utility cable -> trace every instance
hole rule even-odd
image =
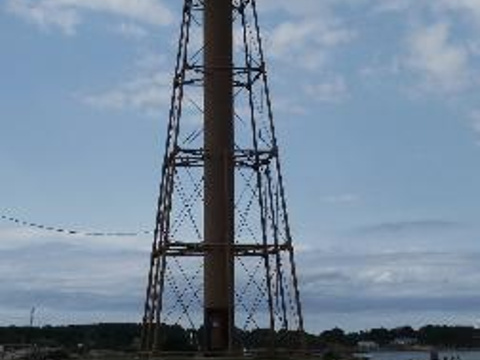
[[[69,235],[77,235],[89,237],[138,237],[144,235],[151,235],[152,231],[121,232],[108,232],[86,231],[70,229],[58,226],[48,226],[40,223],[28,221],[14,217],[4,214],[0,214],[0,219],[6,221],[17,224],[17,226],[31,228],[39,230],[59,233]]]

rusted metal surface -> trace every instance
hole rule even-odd
[[[141,345],[143,354],[163,357],[171,353],[166,348],[162,324],[183,326],[192,334],[190,352],[213,356],[248,355],[268,352],[269,356],[297,351],[302,348],[303,320],[293,246],[268,82],[255,0],[184,0],[166,140],[144,310]],[[180,120],[196,115],[199,125],[192,129],[192,123]],[[261,344],[255,342],[255,331],[265,334]],[[233,48],[233,33],[237,34],[237,43]]]
[[[215,246],[206,248],[204,256],[204,321],[206,332],[206,351],[222,351],[232,347],[230,339],[234,322],[233,314],[234,288],[234,269],[231,251],[234,239],[234,172],[233,75],[233,45],[232,0],[204,0],[204,63],[205,67],[204,94],[204,143],[205,151],[204,174],[204,244]]]

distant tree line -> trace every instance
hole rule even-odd
[[[136,340],[140,333],[140,325],[127,323],[80,325],[57,326],[29,327],[20,327],[14,326],[4,327],[0,327],[0,344],[22,344],[26,343],[44,346],[62,346],[70,349],[87,348],[121,350],[126,350],[133,349]]]
[[[354,347],[360,342],[372,342],[377,344],[381,347],[385,347],[400,346],[402,340],[409,340],[416,345],[446,348],[480,348],[480,330],[473,327],[465,326],[451,326],[427,325],[416,330],[409,326],[400,327],[392,329],[380,328],[376,328],[365,331],[346,333],[341,329],[337,328],[323,332],[316,336],[307,334],[308,343],[311,348],[327,346],[334,344],[341,345],[347,347]]]
[[[103,324],[33,327],[20,327],[14,326],[0,327],[0,344],[16,344],[29,343],[47,346],[60,346],[70,349],[106,349],[128,351],[138,350],[142,325],[130,323],[101,323]],[[374,342],[382,347],[392,346],[396,339],[414,339],[416,344],[427,346],[459,348],[480,348],[480,330],[465,326],[440,326],[428,325],[416,330],[408,326],[391,329],[379,328],[364,331],[347,333],[338,328],[325,331],[317,335],[311,334],[305,334],[306,346],[311,349],[323,350],[329,348],[353,348],[360,342]],[[164,325],[161,329],[162,339],[162,348],[166,350],[185,351],[198,349],[203,330],[193,333],[177,325],[173,326]],[[259,329],[252,331],[243,331],[237,330],[236,339],[248,349],[266,348],[272,344],[272,336],[268,330]],[[274,335],[273,340],[279,346],[293,348],[300,346],[299,334],[280,331]]]
[[[57,326],[29,327],[20,327],[16,326],[0,327],[0,344],[36,344],[40,346],[60,346],[72,350],[105,349],[127,351],[134,351],[140,348],[141,325],[132,323],[100,323],[102,324]],[[242,331],[237,329],[233,335],[238,346],[254,349],[270,347],[273,341],[275,345],[292,349],[300,347],[300,333],[280,331],[272,335],[269,330],[259,329],[248,331]],[[177,325],[161,325],[159,333],[159,338],[162,350],[173,351],[194,351],[202,347],[203,329],[196,331],[186,330]]]

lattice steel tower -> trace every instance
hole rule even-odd
[[[255,0],[185,0],[180,32],[159,197],[143,321],[142,349],[150,354],[164,351],[166,325],[180,325],[190,331],[192,349],[214,354],[234,353],[240,349],[267,348],[300,348],[303,324],[293,249],[264,58]]]

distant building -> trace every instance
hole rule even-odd
[[[402,346],[412,346],[417,344],[418,342],[419,341],[415,338],[407,337],[400,337],[395,339],[394,339],[392,343],[393,345]]]
[[[359,341],[357,344],[358,349],[361,350],[366,351],[375,350],[379,348],[379,344],[373,341]]]

